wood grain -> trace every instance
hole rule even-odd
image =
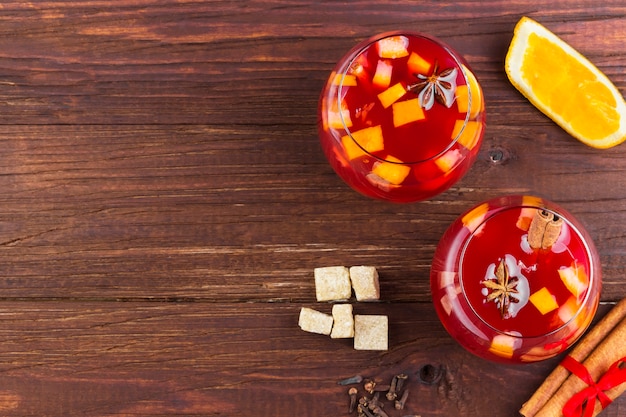
[[[415,391],[405,412],[431,416],[513,416],[557,361],[519,367],[492,365],[465,353],[440,326],[430,302],[429,271],[433,252],[444,230],[461,212],[488,198],[511,193],[534,193],[561,204],[583,222],[594,239],[603,264],[603,310],[626,295],[626,146],[600,151],[579,144],[535,109],[508,83],[502,65],[515,22],[524,14],[539,20],[591,59],[622,91],[626,93],[626,6],[623,1],[357,1],[353,2],[157,0],[7,1],[0,3],[0,208],[0,414],[8,416],[271,415],[346,415],[347,397],[335,381],[359,373],[383,379],[406,369],[414,375],[424,364],[442,365],[446,377],[432,387],[412,381]],[[467,176],[446,193],[422,203],[399,205],[369,200],[350,190],[333,172],[321,152],[316,131],[318,95],[335,62],[355,43],[373,34],[394,29],[420,30],[443,39],[465,56],[476,73],[485,91],[488,125],[479,158]],[[355,352],[348,343],[301,332],[296,325],[300,306],[316,306],[311,269],[320,265],[377,265],[381,275],[382,303],[354,306],[362,311],[389,314],[392,323],[389,353]],[[624,414],[626,403],[622,398],[602,413],[610,417]]]

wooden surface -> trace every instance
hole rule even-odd
[[[623,0],[546,1],[363,1],[355,2],[158,0],[4,1],[0,4],[0,384],[1,416],[347,416],[348,396],[336,381],[357,374],[387,380],[400,371],[409,372],[411,392],[404,414],[390,410],[392,416],[513,416],[559,360],[524,366],[493,365],[464,352],[443,330],[431,305],[428,285],[430,261],[439,238],[455,217],[478,202],[503,194],[531,192],[563,205],[588,227],[601,255],[604,283],[599,317],[626,294],[626,144],[603,152],[579,144],[533,108],[507,81],[502,65],[515,23],[523,14],[537,19],[585,54],[626,93],[626,6]],[[316,129],[317,97],[334,63],[359,40],[390,29],[420,30],[439,37],[465,56],[481,81],[486,96],[488,125],[478,160],[466,177],[446,193],[423,203],[399,205],[369,200],[350,190],[332,171],[320,149]],[[318,266],[362,264],[379,267],[383,302],[372,304],[355,303],[355,312],[387,314],[391,320],[389,352],[354,352],[350,341],[303,333],[296,324],[300,307],[307,306],[330,312],[330,305],[315,303],[312,269]],[[425,364],[444,369],[443,376],[433,385],[421,384],[416,376]],[[626,398],[619,399],[602,414],[613,417],[626,415]]]

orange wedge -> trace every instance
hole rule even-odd
[[[536,107],[571,135],[587,145],[599,149],[609,148],[619,144],[626,140],[626,102],[619,91],[604,74],[581,54],[543,26],[529,18],[523,17],[515,27],[514,34],[505,62],[505,70],[512,84]]]

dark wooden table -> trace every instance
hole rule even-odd
[[[502,66],[515,23],[525,14],[539,20],[591,59],[624,93],[626,89],[626,5],[623,0],[545,1],[365,1],[353,2],[157,0],[3,1],[0,7],[0,416],[334,416],[347,415],[348,396],[337,380],[357,374],[386,380],[398,372],[409,372],[412,394],[403,413],[389,412],[392,416],[513,416],[560,359],[524,366],[496,365],[470,355],[449,337],[437,319],[429,293],[429,266],[438,239],[456,216],[477,203],[502,194],[532,193],[562,204],[587,226],[601,254],[604,284],[599,318],[626,293],[626,145],[597,151],[574,140],[529,104],[508,82]],[[478,160],[464,179],[444,194],[425,202],[401,205],[369,200],[350,190],[333,172],[321,152],[316,129],[318,95],[334,63],[359,40],[390,29],[420,30],[437,36],[465,55],[484,87],[489,122]],[[302,332],[296,323],[302,305],[330,312],[330,306],[316,303],[312,270],[318,266],[364,264],[379,267],[383,301],[372,304],[354,303],[355,312],[390,316],[390,349],[386,352],[354,351],[350,342]],[[445,371],[436,384],[420,384],[416,375],[427,364]],[[622,397],[602,413],[606,416],[626,416],[626,399]]]

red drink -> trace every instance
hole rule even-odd
[[[553,357],[574,343],[588,327],[597,309],[601,287],[601,278],[599,258],[590,238],[579,223],[563,209],[545,200],[528,196],[512,196],[489,201],[476,207],[457,219],[444,234],[437,248],[431,270],[431,289],[436,310],[447,331],[463,346],[474,354],[491,360],[516,363],[537,361]]]
[[[342,59],[331,74],[321,96],[319,108],[319,133],[323,149],[332,167],[342,179],[354,189],[367,196],[398,202],[408,202],[426,199],[444,191],[461,178],[471,165],[477,155],[484,131],[484,103],[481,89],[475,77],[461,57],[440,42],[420,34],[396,32],[380,35],[359,44]]]

